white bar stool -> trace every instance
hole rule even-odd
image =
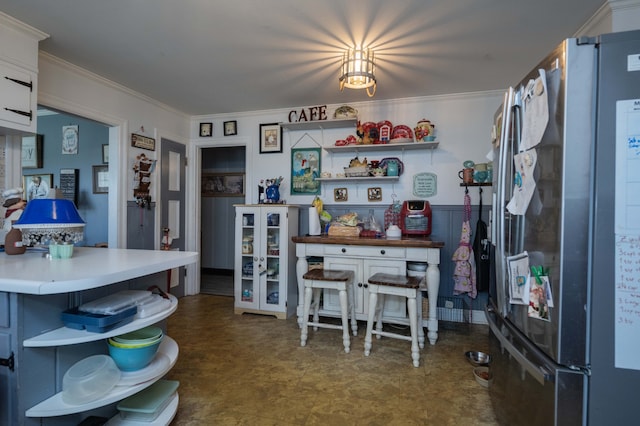
[[[305,346],[308,338],[308,326],[314,326],[314,330],[321,328],[338,329],[343,331],[343,339],[344,349],[346,353],[350,353],[349,320],[349,315],[351,318],[351,326],[354,337],[357,335],[357,321],[355,315],[355,307],[353,301],[354,272],[350,271],[317,269],[312,269],[303,275],[304,287],[305,291],[301,330],[301,346]],[[341,325],[322,323],[319,320],[319,306],[321,289],[331,289],[338,290],[341,310]],[[313,302],[313,320],[309,322],[309,316],[311,312],[312,300]]]
[[[381,336],[411,341],[411,353],[414,367],[419,367],[420,349],[424,347],[424,331],[422,325],[422,295],[420,287],[422,278],[382,273],[377,273],[368,278],[369,304],[367,326],[365,338],[365,356],[369,356],[372,345],[372,335],[376,335],[379,340]],[[407,298],[407,307],[409,316],[410,336],[384,331],[382,329],[384,302],[385,295],[403,296]],[[377,319],[376,329],[372,326]],[[380,294],[380,300],[377,299]]]

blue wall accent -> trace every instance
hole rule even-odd
[[[86,221],[84,240],[79,245],[91,246],[100,242],[108,242],[108,194],[93,194],[93,165],[102,165],[102,144],[108,144],[109,127],[103,124],[90,120],[66,114],[38,116],[38,134],[43,135],[43,167],[39,169],[24,169],[22,174],[53,174],[52,186],[60,187],[60,169],[79,169],[78,209],[81,216]],[[78,151],[77,155],[62,154],[62,126],[77,125],[79,136]]]

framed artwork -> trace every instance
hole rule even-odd
[[[209,122],[204,122],[199,124],[199,136],[202,137],[211,137],[213,134],[213,124]]]
[[[77,206],[78,204],[79,178],[79,169],[60,169],[60,175],[59,186],[61,193],[62,191],[63,198],[73,201]]]
[[[368,201],[382,201],[382,191],[380,187],[371,187],[373,188],[368,188],[367,193],[368,197]]]
[[[108,173],[108,165],[92,165],[93,171],[93,193],[96,194],[104,193],[108,193],[109,178]]]
[[[107,144],[103,144],[102,147],[102,163],[104,164],[108,164],[109,162],[109,145]]]
[[[321,174],[321,148],[295,148],[291,150],[292,155],[291,166],[291,195],[299,195],[320,194],[321,186],[320,181],[316,180]]]
[[[23,193],[26,201],[30,201],[37,198],[47,198],[53,183],[53,174],[35,174],[31,175],[23,175]]]
[[[78,134],[78,125],[70,125],[68,126],[62,126],[62,154],[67,154],[76,155],[78,152],[79,137]]]
[[[28,168],[43,168],[43,135],[34,135],[32,136],[26,136],[22,137],[21,146],[21,165],[23,169]]]
[[[260,124],[259,140],[260,146],[260,153],[282,153],[282,129],[279,123],[272,123],[270,124]]]
[[[335,188],[334,191],[334,201],[337,202],[344,202],[348,201],[348,192],[347,188]]]
[[[238,135],[237,134],[237,121],[228,121],[224,122],[224,136]]]
[[[201,173],[201,195],[204,197],[243,197],[245,194],[245,173]]]
[[[131,138],[131,146],[134,147],[148,150],[155,151],[155,139],[148,137],[132,133]]]

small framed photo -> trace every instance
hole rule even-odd
[[[27,202],[37,198],[48,198],[50,189],[53,188],[53,174],[35,174],[31,175],[23,175],[23,190],[24,198]]]
[[[237,121],[233,120],[235,121],[228,121],[224,122],[224,136],[238,135],[237,134]]]
[[[155,138],[152,138],[137,134],[132,133],[131,138],[131,146],[134,147],[148,150],[155,151]]]
[[[279,123],[271,123],[269,124],[260,124],[260,131],[259,135],[260,147],[260,153],[282,153],[282,129]]]
[[[202,137],[211,137],[213,134],[213,124],[209,122],[204,122],[199,124],[199,136]]]
[[[104,193],[108,193],[109,178],[108,174],[108,165],[93,165],[93,193],[96,194]]]
[[[22,137],[21,146],[21,165],[23,169],[28,168],[43,168],[43,135],[34,135],[32,136],[26,136]]]
[[[379,187],[371,187],[373,188],[368,188],[367,193],[368,197],[368,201],[372,201],[374,202],[378,201],[382,201],[382,189]]]
[[[102,163],[104,164],[108,164],[109,162],[109,145],[107,144],[102,144]]]
[[[348,189],[346,188],[335,188],[334,191],[334,201],[337,202],[344,202],[348,201]]]

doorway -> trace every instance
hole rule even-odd
[[[226,296],[233,296],[233,278],[235,237],[234,233],[235,211],[234,204],[244,204],[247,187],[246,170],[246,146],[231,146],[229,147],[203,148],[201,160],[201,213],[201,269],[200,292]],[[207,188],[204,182],[211,181],[216,183],[217,187]],[[238,188],[240,181],[243,188]]]

